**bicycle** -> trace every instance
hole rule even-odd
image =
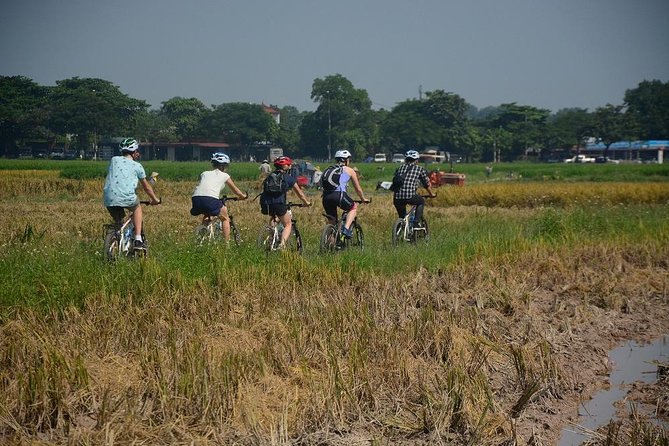
[[[201,245],[207,243],[215,242],[223,239],[223,223],[218,215],[207,217],[203,223],[198,225],[194,230],[197,245]],[[234,222],[234,218],[228,206],[228,215],[230,226],[230,239],[237,247],[241,242],[241,234]],[[229,201],[238,201],[239,197],[230,197],[224,196],[220,198],[224,205]]]
[[[270,252],[282,249],[281,244],[281,235],[284,228],[278,216],[274,216],[270,222],[266,226],[261,229],[257,238],[257,244],[263,251]],[[293,218],[291,208],[294,207],[308,207],[301,203],[296,203],[288,202],[286,205],[291,216],[292,227],[290,236],[287,241],[284,249],[297,252],[300,255],[303,251],[303,241],[297,225],[297,221]]]
[[[430,234],[428,224],[424,216],[421,219],[418,225],[416,225],[415,216],[417,205],[413,205],[404,218],[397,219],[393,225],[392,240],[393,246],[397,246],[401,243],[407,242],[405,243],[415,244],[420,241],[428,243]],[[422,197],[427,199],[434,198],[429,195],[422,195]]]
[[[129,212],[120,223],[105,224],[103,227],[104,231],[104,242],[103,247],[106,259],[111,262],[115,261],[120,257],[134,258],[137,257],[146,257],[148,254],[148,243],[143,228],[141,235],[144,242],[144,249],[139,250],[135,250],[133,245],[134,241],[134,225],[132,221],[133,212]],[[140,205],[151,205],[151,201],[140,201]]]
[[[325,253],[343,250],[351,247],[364,250],[364,234],[361,226],[357,220],[357,215],[354,219],[351,226],[352,237],[348,238],[343,233],[344,226],[348,215],[348,211],[344,211],[339,220],[334,216],[323,214],[322,215],[327,218],[329,222],[333,221],[336,223],[328,223],[322,230],[320,242],[320,252]],[[355,203],[365,203],[361,200],[354,200]]]

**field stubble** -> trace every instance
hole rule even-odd
[[[556,440],[561,422],[574,415],[577,401],[593,392],[607,373],[606,352],[617,340],[653,336],[669,332],[668,227],[643,229],[643,217],[636,217],[636,234],[627,229],[617,238],[581,239],[570,225],[592,219],[525,207],[458,206],[446,209],[440,201],[426,211],[436,235],[430,247],[388,253],[390,224],[394,215],[387,195],[379,195],[360,213],[371,247],[364,254],[322,258],[309,251],[302,259],[288,254],[267,259],[246,246],[239,252],[222,249],[194,250],[189,237],[196,220],[188,216],[190,183],[158,184],[165,205],[148,208],[145,219],[157,253],[146,261],[109,266],[98,253],[101,227],[108,218],[100,202],[101,181],[61,180],[14,191],[24,199],[19,204],[6,194],[0,198],[3,273],[24,284],[2,287],[15,295],[5,296],[0,337],[0,433],[7,441],[38,440],[55,443],[312,444],[398,443],[495,444],[516,437],[519,442]],[[231,209],[248,234],[259,225],[257,203],[239,202]],[[322,221],[319,208],[297,213],[309,241],[316,240]],[[60,263],[73,270],[67,280],[52,275]],[[83,185],[75,193],[68,181]]]

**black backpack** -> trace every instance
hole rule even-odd
[[[320,182],[321,188],[325,191],[334,191],[339,185],[340,178],[343,171],[343,165],[333,165],[326,168],[322,175]]]
[[[263,182],[263,192],[267,194],[276,196],[285,193],[288,189],[286,181],[282,172],[274,171],[267,176]]]
[[[396,170],[396,171],[392,179],[392,182],[389,188],[392,192],[397,192],[400,190],[404,183],[405,178],[410,167],[404,169],[401,167]]]

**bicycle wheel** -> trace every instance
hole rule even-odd
[[[113,229],[107,229],[104,240],[104,254],[107,261],[114,262],[118,257],[120,253],[119,250],[119,234],[117,230]]]
[[[275,234],[275,228],[271,226],[264,226],[260,231],[257,237],[257,246],[263,250],[268,252],[273,250],[273,245],[278,242],[273,239],[280,238],[281,235]]]
[[[194,230],[196,244],[201,245],[208,242],[213,236],[212,229],[210,224],[199,224]]]
[[[353,229],[353,234],[351,239],[349,242],[351,246],[360,250],[364,250],[364,236],[363,231],[360,225],[356,222],[354,222]]]
[[[232,219],[230,219],[230,237],[232,242],[237,246],[239,246],[241,242],[241,235],[238,229],[234,223]]]
[[[427,222],[424,218],[421,218],[420,224],[414,227],[413,232],[412,238],[415,243],[421,242],[425,243],[429,242],[429,228]]]
[[[332,252],[335,250],[336,242],[336,237],[337,231],[335,226],[331,224],[327,224],[324,228],[321,234],[320,243],[320,253]]]
[[[303,244],[301,235],[294,221],[291,230],[291,235],[287,243],[287,248],[288,250],[297,252],[298,254],[302,254],[303,250]]]
[[[393,246],[397,246],[401,243],[405,241],[404,237],[405,229],[405,219],[397,219],[393,226],[392,235],[392,242]]]

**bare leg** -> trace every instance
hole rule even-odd
[[[346,229],[351,229],[351,227],[352,223],[356,216],[357,212],[357,206],[354,205],[353,207],[348,213],[345,224]]]
[[[135,236],[141,236],[142,232],[142,223],[143,219],[142,217],[143,213],[141,204],[135,208],[135,209],[132,215],[132,220],[135,230]]]
[[[290,236],[292,228],[292,215],[290,211],[287,212],[279,218],[284,227],[281,236],[281,245],[284,246]]]
[[[219,217],[222,223],[222,227],[224,238],[227,241],[231,240],[230,239],[230,221],[228,216],[227,207],[223,206],[220,212]]]

